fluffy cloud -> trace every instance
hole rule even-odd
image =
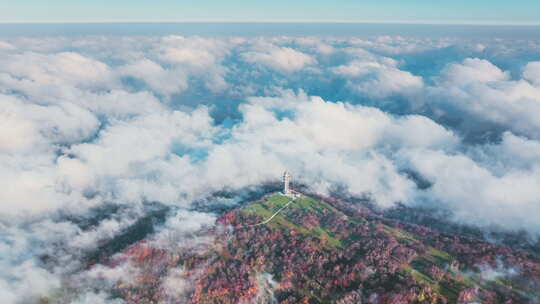
[[[278,47],[271,45],[266,46],[259,46],[260,50],[247,52],[243,53],[242,55],[245,60],[250,63],[260,64],[275,70],[283,72],[293,72],[301,70],[307,66],[315,64],[316,60],[312,56],[287,47]]]
[[[0,49],[14,49],[15,47],[9,43],[4,41],[0,41]]]
[[[26,120],[20,117],[16,107],[12,104],[17,102],[16,99],[10,96],[0,95],[2,101],[0,113],[0,151],[6,152],[11,152],[19,150],[24,150],[30,148],[38,140],[37,135],[37,131],[32,121]]]
[[[124,301],[117,299],[111,299],[110,296],[102,292],[95,293],[91,292],[90,292],[81,295],[71,303],[78,304],[120,304],[124,303]]]
[[[523,73],[523,77],[528,80],[537,87],[540,86],[540,62],[531,62],[526,65],[526,66]]]
[[[14,303],[27,301],[31,302],[35,301],[37,297],[47,294],[51,289],[60,287],[60,280],[54,275],[41,268],[37,267],[31,262],[26,262],[10,270],[16,273],[17,284],[13,284],[4,287],[5,282],[0,283],[0,286],[5,288],[0,289],[0,294],[7,303]]]
[[[509,79],[509,73],[501,70],[490,62],[486,60],[475,58],[467,58],[461,63],[449,64],[441,73],[441,81],[448,82],[452,85],[461,86],[466,86],[475,83],[487,83],[499,81],[504,81]]]
[[[169,63],[176,64],[183,64],[202,67],[211,67],[220,61],[228,52],[229,47],[223,40],[215,39],[209,39],[197,37],[193,38],[188,38],[180,36],[168,36],[161,39],[162,43],[158,49],[158,58]]]
[[[120,68],[119,71],[124,77],[132,77],[140,79],[144,81],[155,91],[162,94],[173,94],[185,90],[187,87],[187,80],[186,75],[179,71],[167,70],[158,64],[148,59],[144,59],[130,64],[129,64]]]
[[[347,50],[358,58],[353,60],[346,64],[332,68],[333,73],[350,79],[349,86],[354,89],[369,96],[378,98],[390,96],[396,94],[410,94],[418,91],[423,88],[423,82],[422,78],[414,75],[407,71],[400,70],[396,61],[390,58],[384,57],[377,57],[361,49]]]
[[[452,64],[446,67],[436,81],[437,86],[428,89],[430,101],[434,103],[439,113],[451,120],[460,121],[464,129],[470,129],[472,124],[489,124],[487,128],[493,129],[501,128],[510,130],[516,133],[533,137],[537,139],[540,138],[539,128],[540,122],[537,114],[540,110],[540,89],[523,79],[511,80],[508,73],[501,70],[486,60],[472,59],[467,59],[460,63]],[[526,77],[531,77],[531,68],[528,68]],[[479,128],[482,132],[486,128]]]
[[[539,212],[538,198],[540,194],[540,190],[537,186],[540,182],[540,171],[536,170],[530,171],[513,171],[507,172],[502,175],[496,175],[487,168],[481,166],[468,157],[461,155],[450,155],[438,152],[424,151],[420,154],[409,155],[408,159],[415,170],[433,182],[433,186],[421,195],[433,202],[438,202],[448,209],[453,210],[456,218],[471,224],[483,227],[503,223],[507,229],[540,231],[540,226],[536,220],[527,214]]]
[[[39,83],[52,85],[65,84],[89,89],[114,87],[116,84],[114,76],[110,68],[105,64],[101,62],[81,55],[82,54],[71,52],[63,52],[55,54],[42,54],[29,52],[3,57],[0,61],[0,65],[2,73],[8,73],[14,77],[25,79]]]

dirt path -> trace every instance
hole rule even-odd
[[[266,224],[268,223],[277,215],[284,209],[287,207],[297,199],[293,199],[290,201],[285,205],[281,208],[269,218],[266,220],[260,223],[252,225],[246,226],[247,227],[252,227]]]

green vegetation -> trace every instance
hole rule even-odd
[[[385,225],[383,230],[388,233],[392,234],[395,237],[401,242],[406,244],[410,244],[415,242],[419,240],[415,239],[412,235],[405,231],[390,227],[386,225]]]
[[[326,210],[333,213],[337,212],[342,213],[327,203],[322,201],[316,200],[310,197],[303,196],[298,198],[291,204],[276,216],[267,224],[269,228],[280,229],[284,229],[293,230],[298,233],[317,238],[324,241],[329,246],[337,248],[344,248],[341,240],[335,237],[333,232],[329,231],[329,227],[324,227],[324,225],[319,225],[309,228],[303,225],[297,225],[287,217],[294,211],[299,211],[303,213],[307,212],[321,214]],[[259,216],[263,220],[267,219],[289,202],[291,198],[278,194],[270,196],[266,201],[261,201],[242,208],[242,212]]]
[[[436,283],[430,278],[425,274],[410,266],[407,266],[403,268],[404,271],[410,273],[416,281],[423,282],[431,286],[432,286]]]

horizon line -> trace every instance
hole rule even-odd
[[[468,22],[464,21],[448,22],[418,21],[389,21],[367,20],[275,20],[270,19],[266,20],[109,20],[65,21],[60,20],[50,21],[0,21],[0,25],[43,24],[132,24],[136,23],[141,24],[167,24],[176,23],[180,24],[185,23],[214,23],[219,24],[228,23],[232,24],[237,23],[246,23],[257,24],[255,23],[280,24],[294,23],[301,24],[369,24],[392,25],[433,25],[478,26],[540,26],[540,22],[523,22],[519,23],[509,22]]]

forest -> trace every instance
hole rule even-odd
[[[387,304],[424,303],[463,303],[505,304],[538,303],[540,286],[540,263],[537,257],[523,250],[515,250],[504,244],[496,244],[469,237],[460,237],[434,230],[425,226],[404,223],[384,216],[376,212],[335,199],[305,196],[295,201],[266,225],[252,226],[263,221],[291,200],[276,194],[226,212],[217,221],[217,225],[207,232],[215,236],[210,244],[178,250],[161,247],[150,241],[140,241],[124,250],[121,255],[103,256],[100,261],[112,267],[128,262],[139,270],[139,275],[128,283],[118,284],[114,290],[115,295],[129,303],[327,303],[347,304],[360,303]],[[164,288],[163,280],[174,270],[181,270],[181,277],[195,283],[183,289],[183,294],[172,295]]]

